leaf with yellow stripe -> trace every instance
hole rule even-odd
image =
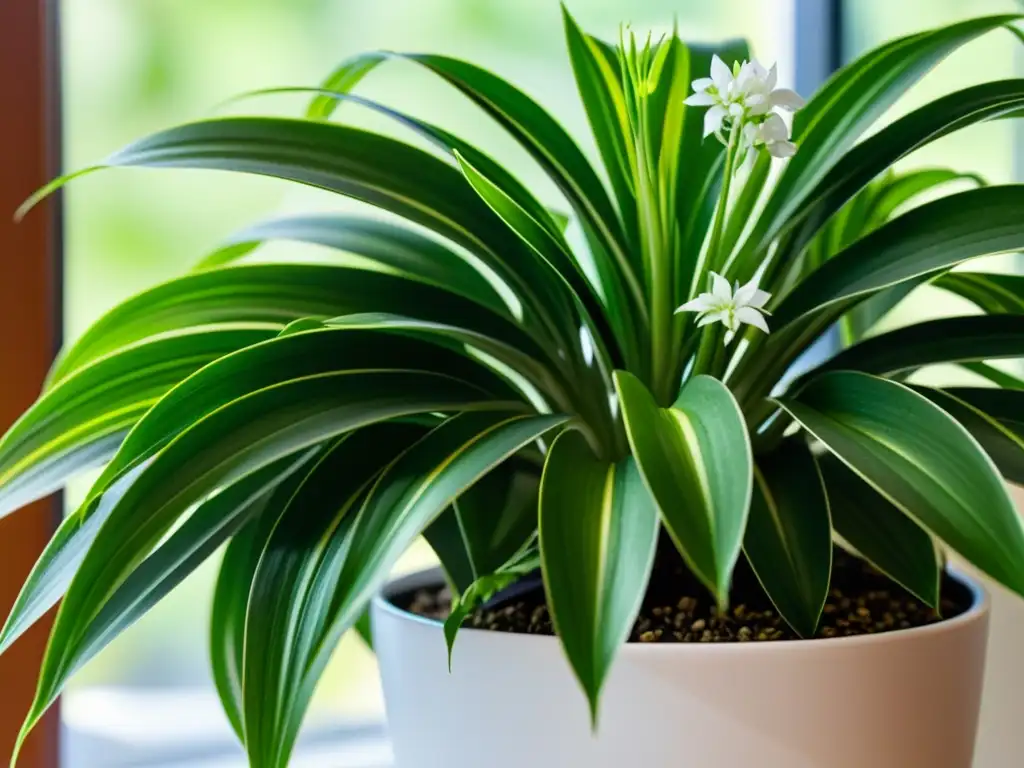
[[[596,456],[580,431],[566,429],[552,444],[542,474],[539,511],[539,528],[543,578],[555,628],[568,659],[590,703],[592,720],[596,727],[599,694],[617,650],[628,637],[642,603],[654,555],[658,529],[657,511],[631,456],[615,462]]]
[[[659,508],[663,523],[691,570],[714,594],[722,606],[727,602],[732,571],[741,549],[752,492],[753,459],[749,438],[740,407],[726,386],[710,376],[697,376],[688,381],[670,408],[660,408],[651,394],[637,378],[625,371],[616,371],[615,380],[624,416],[628,438],[641,473]]]

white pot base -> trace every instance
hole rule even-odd
[[[629,644],[621,650],[603,692],[598,733],[591,732],[587,705],[554,638],[464,629],[459,634],[449,675],[442,625],[405,613],[380,596],[372,605],[375,646],[381,666],[390,732],[398,768],[666,768],[670,766],[792,768],[970,768],[977,726],[988,627],[989,599],[977,584],[958,575],[975,593],[974,605],[964,615],[930,626],[879,635],[826,640],[732,644]],[[437,572],[425,572],[395,582],[384,594],[393,595],[440,581]]]

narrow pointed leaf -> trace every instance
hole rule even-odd
[[[532,548],[509,562],[498,567],[494,572],[482,575],[465,588],[460,594],[453,596],[451,613],[444,623],[444,631],[448,652],[449,672],[451,669],[454,646],[457,635],[466,618],[479,606],[484,604],[498,593],[516,583],[523,576],[531,573],[539,568],[541,563],[539,552]]]
[[[49,611],[63,596],[104,523],[134,481],[147,465],[142,463],[125,472],[110,483],[102,496],[93,499],[82,509],[64,519],[43,551],[23,585],[0,634],[0,653],[4,652],[23,634]]]
[[[336,471],[329,474],[323,490],[330,496],[308,505],[290,504],[269,543],[256,575],[249,604],[245,666],[245,732],[251,765],[285,768],[312,692],[341,635],[354,624],[375,592],[380,588],[402,552],[462,491],[518,450],[566,420],[559,416],[514,416],[496,414],[469,414],[449,420],[403,452],[364,494],[354,487],[358,510],[352,501],[337,502]],[[365,477],[366,472],[353,472],[355,478]],[[365,446],[361,453],[374,453]]]
[[[0,440],[0,517],[61,487],[75,474],[110,460],[130,428],[171,388],[207,364],[225,355],[272,337],[274,329],[251,325],[234,327],[209,327],[139,344],[98,359],[45,392]]]
[[[956,271],[941,276],[935,281],[935,285],[958,295],[972,302],[987,313],[1024,314],[1024,276]]]
[[[936,547],[929,533],[890,501],[878,492],[834,456],[828,455],[818,458],[830,505],[833,526],[838,534],[863,557],[888,576],[931,607],[939,606],[940,560]]]
[[[872,337],[842,351],[817,370],[855,370],[878,374],[892,373],[940,363],[1024,357],[1024,315],[979,315],[939,319],[918,323]]]
[[[251,347],[217,361],[169,392],[133,429],[125,439],[117,454],[94,485],[91,495],[97,494],[117,474],[158,450],[184,430],[223,407],[262,390],[305,380],[310,385],[319,378],[363,371],[392,371],[396,379],[406,372],[416,379],[414,371],[439,372],[446,379],[465,382],[485,400],[487,392],[494,397],[516,398],[518,394],[493,372],[462,354],[423,340],[404,338],[377,331],[357,329],[330,329],[280,337]]]
[[[1005,478],[1013,483],[1024,484],[1024,438],[1016,434],[1010,429],[1000,424],[998,420],[946,391],[927,387],[914,387],[915,391],[926,397],[959,422],[975,439],[992,460]]]
[[[636,242],[636,228],[635,199],[632,164],[634,155],[631,130],[619,72],[619,64],[614,50],[584,32],[563,5],[563,22],[569,54],[578,88],[598,147],[614,191],[629,242]]]
[[[540,545],[545,588],[556,631],[571,666],[589,702],[593,722],[596,728],[600,691],[619,647],[627,640],[642,603],[654,557],[658,528],[657,509],[631,456],[615,464],[596,458],[580,432],[566,429],[551,446],[541,481],[539,520]]]
[[[389,56],[383,52],[360,53],[341,63],[321,85],[324,92],[312,100],[305,115],[311,119],[328,119],[339,105],[339,98],[331,94],[345,94],[354,87],[367,75]]]
[[[740,408],[726,386],[709,376],[698,376],[687,382],[673,406],[661,409],[640,381],[625,371],[616,371],[615,378],[630,444],[645,482],[659,508],[663,522],[687,564],[723,605],[727,602],[732,572],[741,548],[752,492],[753,461],[749,439]]]
[[[812,637],[815,633],[828,592],[832,565],[832,528],[828,502],[820,474],[807,444],[800,439],[788,441],[773,453],[759,458],[754,470],[754,489],[744,541],[744,552],[767,593],[783,618],[803,637]]]
[[[894,122],[858,145],[845,155],[822,180],[808,197],[808,203],[795,217],[804,220],[804,234],[815,231],[871,180],[907,155],[937,139],[968,126],[1014,112],[1024,106],[1024,79],[1015,79],[986,83],[958,91],[931,102]]]
[[[153,336],[190,327],[233,322],[277,324],[279,328],[294,320],[311,316],[332,317],[349,313],[370,311],[403,314],[415,308],[421,320],[468,326],[543,358],[545,354],[515,323],[446,290],[395,275],[348,267],[306,264],[254,264],[191,274],[159,285],[119,305],[94,324],[73,347],[62,356],[50,376],[51,385],[88,362],[117,349]]]
[[[481,197],[509,227],[551,270],[565,285],[569,293],[584,308],[584,316],[596,332],[596,339],[602,352],[606,357],[611,354],[611,364],[622,360],[623,349],[629,349],[635,336],[635,321],[630,304],[617,284],[603,286],[608,309],[602,302],[602,297],[591,285],[565,243],[554,237],[492,182],[460,156],[460,165],[469,182]]]
[[[998,387],[1013,389],[1024,389],[1024,380],[1002,369],[984,362],[961,362],[960,367],[978,375],[988,380]]]
[[[44,661],[37,696],[25,724],[29,729],[50,705],[77,666],[84,632],[116,589],[173,527],[187,509],[219,486],[235,482],[281,458],[362,426],[411,414],[478,408],[508,408],[507,403],[481,401],[479,391],[446,377],[414,372],[388,372],[325,375],[298,379],[267,388],[237,400],[194,423],[159,451],[118,501],[82,562],[66,593],[52,631],[50,649]]]
[[[1024,248],[1024,223],[1019,214],[1024,202],[1024,185],[1004,185],[964,191],[915,208],[890,222],[828,261],[787,295],[773,313],[774,328],[781,328],[807,315],[896,284],[903,281],[947,269],[972,258]]]
[[[765,212],[763,228],[771,238],[803,202],[811,198],[815,186],[837,163],[867,129],[909,89],[942,60],[966,43],[990,31],[1013,24],[1021,18],[1019,13],[976,18],[895,40],[872,50],[834,75],[794,117],[793,138],[800,146],[800,151],[788,165]]]
[[[1018,513],[994,464],[966,429],[939,407],[903,385],[857,372],[833,371],[818,376],[796,395],[779,401],[783,408],[876,490],[984,572],[1018,593],[1024,594],[1024,533]]]
[[[458,497],[452,507],[439,517],[425,532],[425,537],[437,554],[450,580],[458,592],[464,592],[472,583],[489,574],[495,574],[529,541],[537,526],[537,495],[540,476],[528,464],[511,460],[481,479],[478,483]]]
[[[459,294],[500,314],[508,314],[508,308],[503,299],[477,268],[465,257],[438,240],[392,223],[337,213],[322,213],[293,216],[263,221],[235,233],[219,248],[199,262],[196,269],[208,269],[227,265],[251,253],[264,243],[272,241],[288,241],[321,246],[361,257],[414,278]]]
[[[114,591],[84,632],[76,664],[81,667],[177,586],[233,535],[264,510],[278,486],[298,474],[314,454],[310,451],[303,455],[284,459],[217,493],[200,505],[171,536],[138,565]]]
[[[982,387],[951,387],[943,389],[946,393],[994,418],[1017,435],[1024,437],[1024,392],[1018,390]]]

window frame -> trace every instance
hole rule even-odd
[[[55,196],[22,222],[14,223],[12,214],[27,195],[57,173],[60,166],[60,119],[58,0],[6,0],[0,4],[0,79],[5,85],[6,119],[0,121],[0,144],[4,149],[0,187],[0,254],[4,264],[0,282],[0,326],[9,330],[0,337],[0,427],[4,430],[35,400],[60,341],[62,280],[60,196]],[[62,504],[58,493],[0,521],[0,614],[5,617],[23,582],[60,520]],[[35,690],[38,667],[46,646],[50,621],[43,621],[0,658],[0,754],[6,763]],[[57,768],[59,761],[59,713],[54,706],[23,747],[21,764],[35,768]]]

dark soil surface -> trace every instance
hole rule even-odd
[[[719,613],[713,599],[685,567],[676,553],[663,545],[659,552],[643,607],[630,636],[630,642],[723,642],[772,641],[800,639],[777,613],[743,558],[735,574],[728,612]],[[941,616],[859,559],[836,549],[831,587],[816,637],[829,638],[879,633],[922,626],[957,616],[968,609],[973,598],[963,586],[946,576],[943,586]],[[539,576],[529,577],[470,615],[463,626],[506,632],[552,635],[553,629]],[[446,589],[423,590],[396,603],[416,614],[443,620],[449,613],[450,595]]]

